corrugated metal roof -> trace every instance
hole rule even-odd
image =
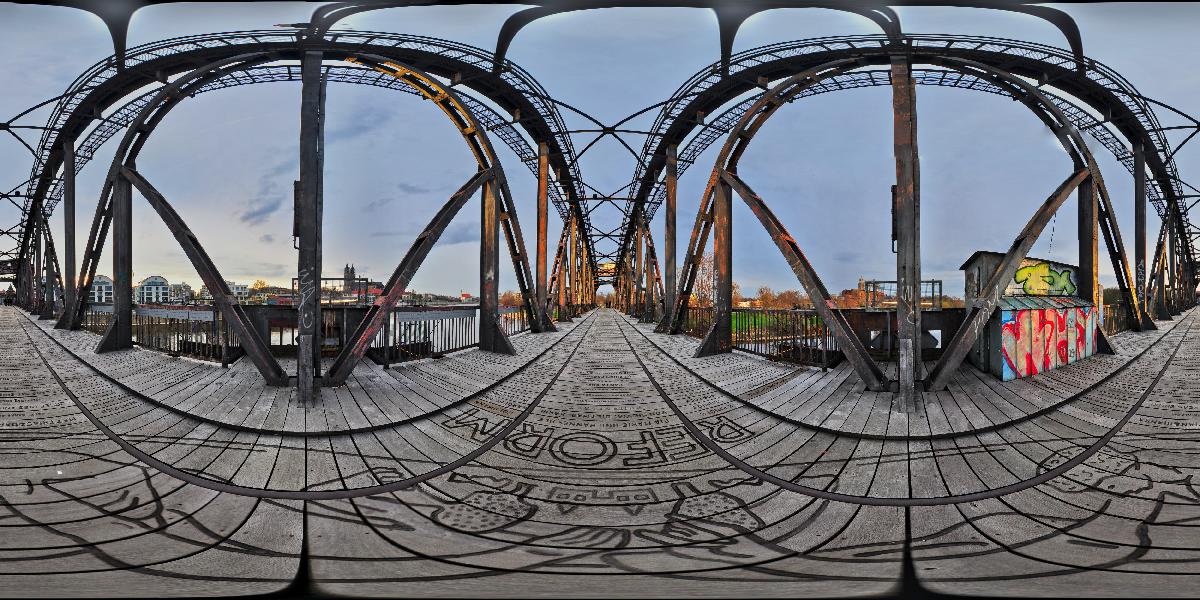
[[[1082,307],[1093,307],[1092,303],[1075,296],[1050,296],[1031,295],[1027,296],[1002,296],[998,307],[1004,310],[1053,309],[1077,308]]]

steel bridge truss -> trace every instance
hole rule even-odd
[[[919,389],[943,390],[999,301],[1000,291],[1058,209],[1073,193],[1079,197],[1081,293],[1099,307],[1098,248],[1102,237],[1133,327],[1153,328],[1152,317],[1167,317],[1174,299],[1195,292],[1198,227],[1188,216],[1200,193],[1181,179],[1173,156],[1200,131],[1200,121],[1164,103],[1143,96],[1119,74],[1085,56],[1077,26],[1062,11],[1021,2],[978,0],[957,5],[1026,13],[1053,23],[1067,39],[1069,50],[1011,40],[950,35],[905,35],[895,12],[886,6],[779,0],[750,0],[735,5],[707,0],[662,1],[654,5],[713,8],[720,28],[720,59],[683,83],[672,97],[608,125],[552,97],[524,70],[504,58],[517,32],[542,17],[577,10],[645,4],[628,0],[545,0],[512,15],[501,29],[495,52],[428,37],[332,29],[342,18],[365,11],[430,2],[370,0],[326,4],[292,31],[252,31],[188,36],[125,49],[125,28],[137,3],[101,15],[113,34],[115,54],[86,71],[61,95],[29,109],[0,127],[28,148],[35,161],[29,178],[0,197],[22,210],[21,222],[0,231],[14,246],[0,251],[0,280],[15,280],[20,303],[65,328],[78,328],[102,248],[112,233],[115,319],[96,350],[130,348],[132,226],[130,216],[134,189],[151,204],[184,251],[265,380],[279,386],[293,383],[256,334],[204,247],[166,198],[135,165],[143,144],[175,105],[198,94],[244,85],[286,81],[301,83],[300,177],[295,186],[295,232],[298,248],[300,350],[295,384],[305,399],[346,380],[439,236],[472,197],[481,197],[480,347],[508,353],[513,348],[497,325],[499,237],[502,231],[532,330],[549,331],[595,304],[597,287],[612,283],[618,305],[664,331],[680,332],[710,237],[714,255],[714,324],[700,347],[700,356],[732,350],[732,204],[737,196],[751,209],[788,262],[859,376],[871,390],[895,389],[908,399]],[[896,178],[892,202],[897,257],[899,364],[894,381],[869,357],[793,236],[738,171],[739,160],[757,132],[784,105],[819,94],[874,86],[892,87]],[[329,82],[369,85],[413,94],[434,102],[457,128],[477,161],[476,173],[449,198],[403,256],[374,306],[327,372],[320,373],[319,342],[325,90]],[[1057,135],[1074,168],[1031,216],[935,365],[925,373],[920,349],[920,172],[917,156],[917,86],[951,87],[1006,96],[1021,102]],[[790,41],[733,54],[732,41],[745,18],[765,10],[813,7],[847,11],[872,20],[885,34]],[[1083,134],[1110,151],[1134,177],[1135,255],[1128,258],[1109,194]],[[101,146],[121,134],[78,265],[75,246],[75,178]],[[709,177],[682,261],[675,258],[677,181],[707,147],[724,144]],[[537,220],[533,258],[528,253],[502,166],[490,142],[496,135],[537,179]],[[598,142],[611,136],[637,159],[631,184],[608,195],[586,184],[579,159]],[[53,103],[50,117],[35,145],[18,135],[16,120]],[[1146,206],[1153,206],[1162,223],[1152,258],[1147,256]],[[547,225],[551,204],[564,223],[551,262]],[[61,203],[65,226],[61,257],[47,219]],[[660,262],[650,223],[664,209],[663,258]],[[618,211],[621,225],[610,229],[592,222],[595,210]],[[571,130],[565,125],[560,108],[579,114],[595,128]],[[638,131],[627,123],[658,110],[650,129]],[[1155,109],[1186,121],[1186,125],[1162,125]],[[576,153],[573,135],[598,134]],[[640,154],[625,137],[644,136]],[[1174,147],[1167,134],[1191,132]]]

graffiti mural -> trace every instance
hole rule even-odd
[[[1075,295],[1077,288],[1074,279],[1075,275],[1073,269],[1065,265],[1032,259],[1025,259],[1015,273],[1013,283],[1019,284],[1021,293],[1028,295],[1045,295],[1066,296]]]
[[[1096,338],[1097,316],[1094,308],[1087,306],[1070,306],[1072,307],[1002,310],[1000,320],[1000,353],[1002,358],[998,375],[1005,381],[1037,374],[1044,371],[1072,363],[1094,354],[1096,350]]]

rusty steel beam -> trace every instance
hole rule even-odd
[[[535,333],[546,331],[543,313],[537,304],[533,280],[522,232],[511,192],[504,177],[502,169],[497,166],[493,171],[493,182],[499,195],[498,202],[500,225],[509,253],[518,287],[531,331]],[[553,330],[552,324],[549,330]]]
[[[478,328],[479,347],[483,350],[503,354],[517,354],[499,324],[499,240],[501,213],[500,202],[497,186],[494,180],[486,180],[481,187],[481,198],[480,289]]]
[[[652,234],[652,230],[648,222],[645,227],[646,245],[646,285],[650,300],[646,311],[641,318],[641,322],[648,323],[657,323],[663,314],[663,306],[664,289],[661,270],[658,262],[657,253]]]
[[[1093,175],[1092,179],[1096,190],[1099,203],[1099,215],[1100,229],[1103,235],[1120,291],[1125,304],[1131,326],[1134,331],[1141,331],[1145,329],[1144,324],[1140,316],[1142,310],[1135,292],[1135,282],[1133,270],[1124,245],[1111,200],[1098,169],[1089,157]],[[1151,322],[1149,327],[1154,327]]]
[[[299,148],[300,158],[299,180],[295,208],[295,234],[298,239],[298,253],[297,276],[300,296],[297,301],[298,321],[297,387],[300,401],[306,404],[313,403],[319,395],[320,355],[322,346],[323,324],[321,305],[323,192],[324,113],[326,81],[322,73],[323,54],[317,51],[306,51],[302,59],[301,123]]]
[[[655,276],[653,260],[653,252],[650,246],[649,224],[643,216],[642,230],[643,248],[642,270],[643,276],[642,282],[643,294],[643,309],[638,316],[639,322],[646,322],[647,316],[655,314]]]
[[[368,310],[350,339],[335,359],[324,379],[324,385],[328,386],[344,384],[379,332],[385,325],[392,310],[401,298],[410,282],[446,228],[469,200],[492,175],[491,171],[479,171],[451,196],[420,234],[416,237],[405,255],[393,272],[380,295]]]
[[[1078,187],[1077,193],[1078,213],[1078,245],[1079,267],[1078,295],[1092,303],[1094,307],[1103,307],[1100,295],[1099,274],[1099,213],[1098,200],[1090,181]]]
[[[893,211],[896,251],[897,294],[896,311],[898,354],[898,390],[903,402],[911,402],[916,394],[917,381],[922,378],[922,333],[920,303],[921,268],[920,251],[920,178],[917,129],[916,87],[911,75],[911,63],[906,55],[893,55],[891,61],[894,131],[893,147],[896,164],[896,184],[893,196]]]
[[[43,272],[42,261],[42,241],[43,219],[39,217],[41,211],[33,212],[29,219],[33,221],[30,240],[33,249],[29,283],[29,299],[27,303],[27,310],[33,311],[38,310],[42,291],[39,282]]]
[[[865,347],[854,332],[841,310],[836,305],[824,284],[794,239],[763,200],[735,174],[725,170],[721,175],[721,180],[731,185],[759,220],[779,249],[808,295],[820,317],[828,327],[846,358],[869,390],[884,391],[888,388],[888,380],[873,359],[869,356]]]
[[[1152,292],[1153,314],[1154,318],[1160,320],[1171,320],[1169,312],[1166,308],[1165,297],[1165,278],[1164,271],[1165,267],[1166,237],[1170,230],[1170,222],[1173,216],[1169,211],[1167,217],[1160,225],[1160,230],[1157,238],[1156,247],[1150,280],[1153,286]]]
[[[1134,259],[1135,295],[1138,301],[1138,317],[1144,329],[1156,329],[1146,309],[1147,266],[1146,262],[1147,232],[1146,164],[1144,146],[1139,140],[1133,144],[1134,174],[1134,216],[1135,240]]]
[[[59,277],[58,261],[52,234],[49,223],[45,216],[44,212],[39,212],[41,236],[43,240],[42,291],[42,302],[40,308],[39,320],[50,320],[54,318],[54,312],[61,288],[58,284]]]
[[[575,218],[573,214],[569,214],[568,219],[560,233],[554,268],[554,278],[552,284],[554,288],[557,305],[556,318],[557,322],[570,322],[570,318],[567,312],[567,274],[566,270],[568,255],[567,247],[569,243],[571,223]]]
[[[271,355],[269,346],[252,326],[248,317],[225,280],[195,235],[162,194],[137,171],[126,166],[120,173],[143,195],[165,224],[213,297],[213,300],[226,322],[230,324],[240,341],[240,345],[268,384],[274,386],[288,386],[289,378],[275,358]]]
[[[573,319],[576,315],[578,276],[577,265],[579,240],[582,234],[579,228],[579,220],[572,220],[571,226],[569,230],[568,259],[567,265],[568,299],[568,316]]]
[[[96,353],[101,353],[132,348],[132,231],[131,182],[119,173],[112,183],[112,203],[113,241],[112,245],[113,267],[113,316],[109,326],[96,348]]]
[[[644,303],[644,290],[642,284],[644,257],[644,229],[642,220],[640,216],[635,217],[637,223],[634,229],[633,246],[631,265],[631,278],[630,282],[632,293],[632,301],[626,312],[633,316]]]
[[[576,217],[571,213],[560,234],[559,245],[556,255],[556,260],[554,282],[556,286],[557,308],[557,322],[570,322],[570,317],[568,313],[568,300],[567,291],[568,283],[567,262],[569,258],[569,248],[572,223]]]
[[[555,331],[554,326],[547,313],[548,288],[547,267],[547,238],[549,203],[549,162],[548,145],[543,142],[538,145],[537,195],[536,252],[536,303],[539,309],[542,320],[542,330],[547,331]]]
[[[1038,209],[1015,239],[995,271],[981,290],[978,298],[973,301],[961,326],[946,346],[941,358],[930,371],[925,388],[930,391],[939,391],[945,389],[987,323],[999,303],[1002,292],[1045,227],[1066,199],[1093,174],[1085,168],[1066,178]]]
[[[677,146],[673,144],[667,147],[667,155],[665,173],[665,201],[662,209],[664,216],[663,260],[664,276],[663,312],[664,318],[670,313],[676,302],[677,270],[676,247],[677,241],[677,201],[678,169]]]
[[[715,187],[716,178],[714,173],[709,182],[704,193],[690,237],[688,250],[681,265],[681,275],[674,305],[664,317],[659,326],[666,333],[673,335],[681,333],[686,319],[686,315],[695,280],[711,229],[713,220],[713,191]]]
[[[714,188],[713,201],[713,324],[693,356],[700,357],[731,352],[733,348],[732,333],[732,288],[732,187],[727,177],[718,182]]]
[[[106,189],[97,205],[89,232],[89,236],[80,265],[80,271],[72,304],[65,306],[55,328],[71,330],[79,329],[82,321],[82,317],[88,303],[88,294],[91,283],[95,277],[104,244],[112,222],[112,193],[111,184],[106,184]]]
[[[63,224],[64,228],[63,247],[63,265],[64,269],[63,294],[63,303],[64,315],[67,308],[75,304],[77,277],[76,248],[76,174],[75,147],[74,140],[64,140],[62,145],[64,157],[63,176]]]

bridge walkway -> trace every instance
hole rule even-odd
[[[693,360],[694,339],[658,334],[613,310],[596,310],[554,334],[516,336],[520,355],[502,360],[474,351],[386,370],[363,364],[348,387],[324,389],[320,406],[304,407],[255,387],[245,368],[224,369],[140,350],[90,355],[90,334],[57,332],[13,308],[0,308],[0,587],[17,595],[34,595],[52,575],[55,595],[261,593],[285,588],[353,595],[561,595],[568,589],[596,589],[619,595],[843,595],[887,592],[904,583],[947,593],[1029,594],[1134,593],[1165,581],[1183,593],[1198,573],[1200,494],[1193,486],[1200,400],[1200,333],[1190,312],[1152,332],[1116,336],[1117,352],[1018,382],[1001,383],[964,367],[948,391],[928,394],[912,406],[899,406],[893,394],[866,391],[845,366],[824,371],[783,365],[740,354]]]

